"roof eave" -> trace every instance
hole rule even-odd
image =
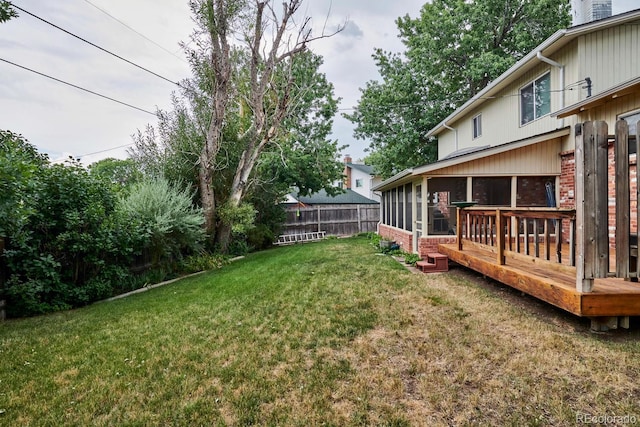
[[[392,184],[396,183],[401,180],[413,175],[413,169],[406,169],[383,181],[379,184],[373,187],[371,191],[379,191],[384,189]]]

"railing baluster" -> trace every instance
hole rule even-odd
[[[546,218],[544,224],[544,234],[545,254],[545,258],[546,260],[550,260],[550,248],[551,244],[550,239],[550,219]]]
[[[533,221],[534,233],[534,249],[535,257],[539,257],[540,256],[539,251],[539,236],[538,223],[538,219],[534,217]]]

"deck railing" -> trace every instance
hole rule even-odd
[[[464,241],[470,242],[495,248],[498,264],[505,265],[505,255],[523,255],[542,259],[560,264],[575,266],[575,224],[576,212],[572,209],[548,208],[503,208],[469,207],[458,209],[457,229],[458,249],[462,250]]]

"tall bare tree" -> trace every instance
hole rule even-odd
[[[296,82],[293,71],[293,65],[299,55],[307,50],[310,41],[331,35],[312,36],[310,17],[296,19],[303,0],[289,0],[282,2],[282,10],[275,10],[272,0],[192,0],[190,4],[198,26],[193,38],[197,46],[188,50],[195,73],[199,78],[200,86],[187,89],[194,101],[208,104],[211,114],[203,125],[206,137],[199,159],[199,177],[202,206],[206,217],[205,225],[208,232],[223,251],[227,248],[231,234],[232,220],[220,217],[216,200],[225,200],[225,212],[231,212],[239,208],[247,192],[251,175],[261,155],[283,130],[283,124],[295,101],[291,95]],[[217,171],[225,166],[225,155],[229,150],[240,154],[232,183],[225,197],[216,197],[214,180]],[[224,138],[232,115],[239,124],[236,138]],[[226,149],[225,144],[233,144],[233,150]]]

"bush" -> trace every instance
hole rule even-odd
[[[25,199],[30,205],[24,211],[20,227],[12,227],[7,236],[7,246],[4,256],[9,275],[3,291],[7,295],[8,314],[13,317],[39,314],[61,309],[80,306],[108,295],[113,291],[112,282],[107,279],[110,267],[126,271],[133,258],[136,241],[136,235],[129,221],[121,217],[115,210],[117,198],[101,179],[90,176],[84,168],[75,162],[69,162],[64,165],[43,165],[33,177],[34,189],[30,197]]]
[[[180,262],[180,271],[186,273],[193,273],[221,268],[227,262],[225,257],[221,255],[215,255],[204,252],[197,254],[191,255],[187,257]]]
[[[154,266],[164,263],[171,263],[181,258],[183,254],[195,253],[201,249],[205,238],[205,234],[203,229],[204,217],[201,209],[192,206],[192,196],[189,192],[171,184],[163,178],[154,178],[133,186],[129,195],[120,200],[119,208],[137,227],[144,240],[144,247],[147,258]]]

